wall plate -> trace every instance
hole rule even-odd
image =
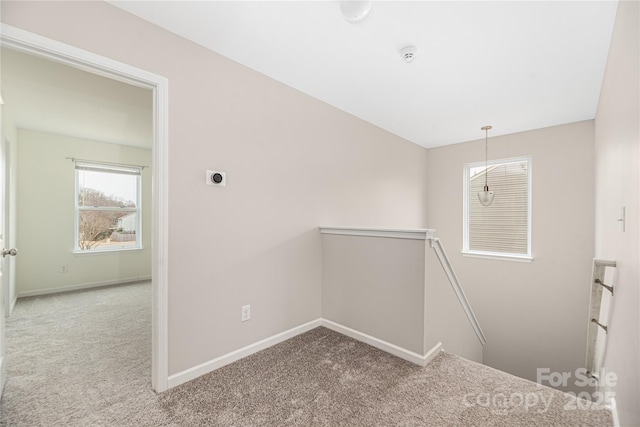
[[[223,187],[226,186],[227,179],[226,178],[226,173],[221,171],[211,170],[206,170],[206,183],[207,185]]]

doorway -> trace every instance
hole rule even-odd
[[[167,390],[168,367],[167,362],[167,255],[168,251],[167,192],[168,187],[167,174],[167,122],[168,118],[167,89],[167,80],[162,77],[98,55],[79,49],[9,26],[3,26],[0,42],[4,48],[8,48],[23,54],[27,54],[40,59],[44,59],[139,88],[152,91],[152,124],[153,128],[150,161],[152,191],[150,207],[153,226],[150,230],[152,295],[152,387],[156,392]],[[60,271],[63,275],[65,265],[61,264]],[[0,349],[4,349],[4,343],[0,342]],[[4,306],[0,306],[0,310],[4,312]],[[0,341],[3,336],[0,330]]]

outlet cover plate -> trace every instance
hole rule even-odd
[[[249,305],[244,305],[246,306],[242,306],[241,313],[241,321],[244,322],[250,320],[251,316],[251,306]]]

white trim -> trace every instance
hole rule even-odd
[[[109,58],[21,29],[4,23],[0,23],[0,34],[2,46],[8,47],[43,58],[60,63],[95,74],[129,84],[148,89],[155,89],[160,80],[166,80],[166,78]]]
[[[615,397],[611,397],[609,400],[609,409],[611,410],[613,421],[613,426],[616,427],[620,427],[620,422],[618,413],[617,409],[617,405]]]
[[[344,227],[336,227],[320,226],[320,234],[346,235],[351,236],[377,237],[421,240],[425,240],[433,236],[436,230],[432,229],[398,229],[376,228]]]
[[[20,292],[17,294],[17,298],[21,298],[67,292],[101,287],[128,284],[138,282],[148,281],[151,280],[151,276],[141,276],[139,277],[135,277],[123,279],[119,279],[76,285],[55,288],[31,290],[31,291]]]
[[[423,356],[395,345],[336,323],[323,318],[311,321],[226,354],[188,369],[169,376],[168,387],[172,388],[214,371],[222,367],[287,340],[316,328],[322,326],[408,361],[423,367],[427,365],[444,350],[440,341]]]
[[[435,345],[426,355],[422,355],[361,332],[323,318],[320,325],[337,332],[372,346],[378,349],[415,364],[424,367],[443,350],[441,342]]]
[[[3,358],[1,354],[0,357],[0,399],[2,398],[4,385],[5,381],[6,381],[3,369],[4,369],[4,356]]]
[[[153,144],[152,211],[153,224],[152,231],[152,272],[153,294],[152,329],[152,386],[155,391],[160,392],[168,389],[168,206],[168,79],[118,61],[84,50],[2,23],[0,27],[0,41],[3,46],[28,53],[125,83],[153,90],[154,138]]]
[[[436,358],[439,354],[445,351],[441,342],[439,342],[429,350],[424,356],[425,362],[424,366],[426,366],[430,364],[432,360]]]
[[[432,238],[430,241],[430,245],[434,250],[449,281],[468,319],[482,346],[486,345],[486,338],[483,332],[468,300],[461,284],[455,273],[444,248],[439,238]]]
[[[139,252],[144,250],[144,247],[140,246],[141,247],[116,247],[109,249],[99,249],[100,247],[95,248],[86,250],[73,250],[72,253],[75,256],[82,256],[101,255],[113,253],[117,254],[125,252]]]
[[[17,294],[14,299],[11,302],[10,306],[9,317],[11,316],[15,308],[17,301]]]
[[[487,259],[502,260],[520,262],[531,263],[534,258],[530,256],[522,255],[517,255],[503,254],[484,252],[468,252],[462,251],[461,254],[466,257],[475,258]]]
[[[168,390],[168,324],[169,320],[168,309],[168,298],[169,276],[168,265],[169,253],[169,119],[168,80],[162,76],[155,86],[154,95],[154,141],[152,165],[152,270],[154,291],[153,295],[152,334],[154,334],[152,341],[152,387],[157,392]]]
[[[317,319],[264,339],[196,366],[169,376],[168,383],[169,389],[199,377],[248,356],[282,342],[308,331],[321,326],[321,319]]]

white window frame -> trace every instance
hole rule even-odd
[[[75,190],[74,197],[75,201],[74,242],[74,248],[73,253],[78,255],[102,253],[109,253],[127,251],[137,251],[143,249],[142,242],[142,209],[141,202],[142,198],[141,193],[142,167],[138,166],[101,162],[81,161],[77,160],[74,162],[75,184]],[[136,208],[123,208],[119,211],[137,212],[136,236],[135,245],[129,245],[102,247],[98,247],[90,249],[80,249],[78,242],[79,240],[79,214],[81,210],[92,211],[112,211],[117,209],[106,207],[90,207],[88,208],[79,206],[79,195],[80,187],[79,174],[80,170],[77,166],[95,167],[97,169],[110,170],[117,174],[118,170],[130,174],[134,173],[137,177],[136,182]]]
[[[532,165],[532,156],[517,157],[491,160],[487,161],[487,166],[503,164],[508,163],[527,162],[527,190],[528,194],[527,207],[527,254],[522,254],[499,252],[469,250],[469,197],[477,197],[475,194],[470,196],[469,191],[470,169],[477,167],[481,167],[485,165],[485,161],[464,164],[463,175],[463,246],[462,254],[465,256],[482,258],[508,260],[513,261],[530,262],[533,260],[532,251]],[[490,190],[492,182],[488,182]]]

